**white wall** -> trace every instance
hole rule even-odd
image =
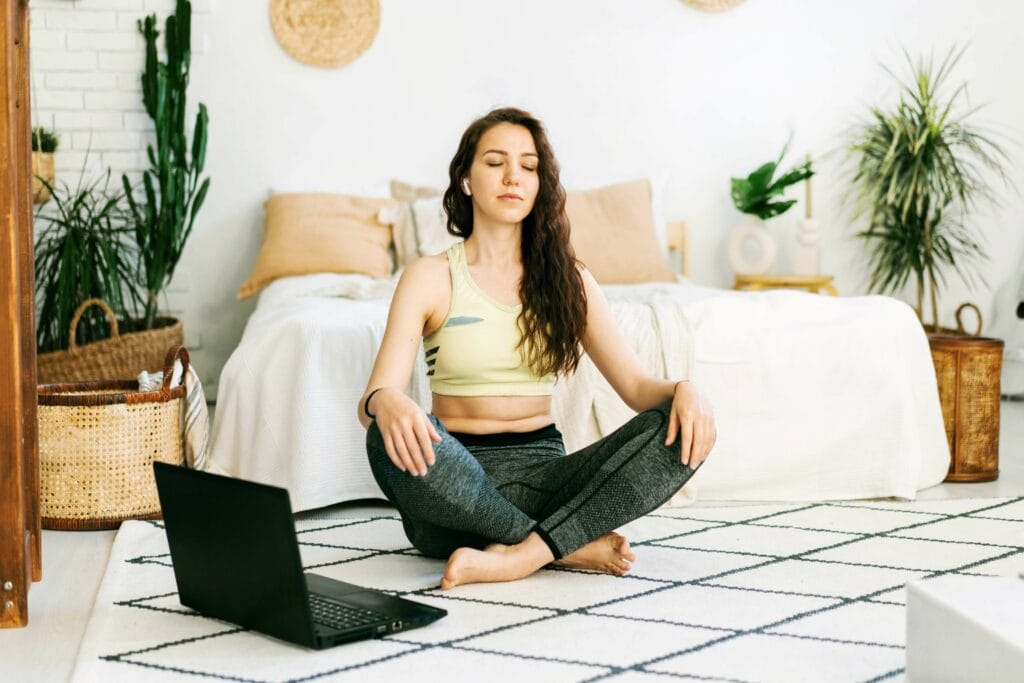
[[[191,102],[204,101],[211,112],[208,166],[213,185],[175,281],[170,305],[183,311],[195,362],[211,385],[240,336],[255,301],[236,302],[235,292],[254,262],[261,237],[261,203],[270,190],[321,190],[384,195],[390,178],[439,186],[463,129],[472,119],[497,105],[519,105],[545,120],[569,190],[645,176],[663,179],[668,218],[690,222],[692,278],[700,284],[729,287],[732,280],[723,249],[728,232],[740,219],[728,196],[730,176],[743,175],[776,155],[792,130],[791,162],[840,150],[844,132],[875,103],[891,103],[895,88],[879,63],[902,69],[902,48],[941,55],[953,44],[971,44],[954,77],[968,82],[971,102],[988,104],[974,120],[1009,137],[1011,181],[1024,190],[1024,90],[1019,85],[1024,66],[1024,4],[1011,0],[974,3],[957,0],[750,0],[724,13],[704,13],[678,0],[519,0],[382,0],[381,27],[371,49],[346,67],[328,70],[304,66],[279,49],[271,30],[265,0],[208,0],[195,6]],[[133,95],[142,58],[133,20],[147,11],[170,9],[171,0],[33,0],[32,54],[37,118],[71,132],[72,148],[57,157],[61,169],[91,128],[104,165],[135,169],[146,129]],[[989,335],[1017,334],[1010,303],[1024,268],[1024,202],[1020,193],[998,187],[1001,207],[979,211],[972,221],[993,257],[983,270],[994,291],[968,291],[952,272],[942,302],[943,323],[950,324],[955,306],[967,298],[980,303]],[[866,293],[866,257],[840,200],[845,186],[832,156],[818,163],[814,210],[823,227],[823,266],[845,296]],[[798,208],[769,223],[782,242],[779,272],[788,266]],[[128,133],[99,137],[101,129],[120,127]]]

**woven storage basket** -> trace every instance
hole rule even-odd
[[[121,333],[114,313],[104,301],[94,298],[82,302],[76,310],[70,325],[69,348],[65,351],[57,351],[41,354],[37,358],[38,382],[42,384],[99,380],[119,380],[137,376],[141,370],[156,371],[163,367],[164,356],[169,347],[183,344],[183,324],[179,318],[158,318],[157,322],[165,326],[137,332]],[[74,339],[79,320],[84,312],[92,305],[100,306],[106,314],[111,330],[112,337],[78,347]]]
[[[40,480],[40,508],[43,527],[48,529],[87,530],[117,528],[125,519],[160,519],[160,509],[152,469],[153,460],[177,464],[183,462],[182,411],[186,391],[184,380],[188,373],[189,356],[185,347],[175,346],[167,351],[162,387],[157,391],[139,392],[137,380],[105,381],[44,385],[38,386],[38,405]],[[170,387],[176,358],[183,364],[182,382],[174,388]]]
[[[965,304],[956,310],[958,329],[942,328],[941,333],[928,333],[928,339],[935,367],[942,412],[951,454],[950,469],[945,481],[958,482],[975,482],[992,480],[998,478],[998,452],[1000,425],[1000,381],[1004,341],[999,339],[966,334],[959,316],[965,307],[972,307],[977,311],[973,304]],[[978,332],[981,328],[981,316],[978,312]]]

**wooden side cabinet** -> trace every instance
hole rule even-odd
[[[25,626],[28,622],[28,591],[32,582],[42,579],[36,399],[36,356],[34,309],[33,220],[31,202],[28,0],[4,0],[0,7],[0,92],[4,108],[0,125],[0,320],[0,627]]]

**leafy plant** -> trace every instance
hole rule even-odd
[[[36,152],[51,153],[55,152],[59,144],[59,137],[55,131],[47,129],[43,127],[32,128],[31,137],[32,152]]]
[[[186,0],[178,0],[175,12],[166,18],[165,29],[166,62],[159,61],[157,54],[157,19],[155,13],[138,22],[138,27],[146,42],[146,63],[141,77],[144,107],[155,125],[156,145],[146,146],[150,167],[142,175],[143,197],[137,200],[126,174],[122,180],[134,224],[140,259],[137,284],[144,293],[143,317],[146,329],[152,328],[156,319],[159,295],[170,281],[209,188],[210,178],[200,179],[204,164],[207,142],[208,115],[205,105],[200,103],[193,130],[191,150],[188,145],[185,128],[185,111],[190,62],[191,4]]]
[[[741,212],[755,215],[763,220],[782,214],[795,204],[797,200],[774,199],[782,196],[786,187],[811,177],[814,173],[810,160],[792,168],[773,180],[774,175],[788,148],[788,142],[776,161],[766,163],[744,178],[731,178],[731,194],[734,204]]]
[[[983,198],[991,199],[991,193],[981,174],[988,168],[1006,181],[1002,163],[1009,159],[1003,150],[990,138],[965,122],[977,109],[959,107],[966,94],[966,83],[960,85],[946,98],[941,93],[946,81],[965,50],[951,49],[936,70],[932,58],[915,61],[905,52],[910,78],[905,81],[886,69],[901,85],[899,102],[891,111],[872,106],[869,120],[855,128],[848,150],[850,159],[855,165],[851,181],[858,206],[856,216],[868,215],[868,228],[855,234],[867,243],[872,264],[870,289],[884,293],[900,291],[912,275],[917,283],[917,313],[923,324],[923,298],[926,285],[930,293],[934,332],[939,330],[937,292],[939,283],[945,285],[944,266],[952,266],[969,287],[973,286],[970,270],[962,267],[988,257],[983,248],[974,240],[963,214]]]
[[[73,189],[63,182],[58,189],[43,180],[53,199],[52,205],[44,214],[41,209],[35,218],[38,229],[35,245],[35,263],[37,304],[37,345],[40,353],[69,347],[69,326],[75,310],[84,299],[95,297],[103,298],[114,311],[123,311],[125,307],[124,292],[132,292],[128,286],[134,276],[136,258],[121,193],[109,191],[110,170],[89,182],[83,182],[83,174],[79,176],[77,187]],[[109,337],[108,323],[100,310],[91,307],[82,317],[77,328],[77,341],[82,344]]]

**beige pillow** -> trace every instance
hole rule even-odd
[[[676,282],[676,277],[655,232],[650,183],[646,180],[637,180],[585,191],[567,192],[566,212],[571,228],[570,239],[578,259],[584,263],[600,284],[619,284],[649,282]]]
[[[397,205],[396,201],[389,199],[367,198],[325,193],[288,193],[274,195],[265,202],[264,238],[253,272],[237,293],[239,299],[251,296],[279,277],[325,272],[365,274],[376,277],[387,277],[392,273],[393,263],[389,248],[392,236],[391,226],[380,222],[378,215],[382,210]]]

